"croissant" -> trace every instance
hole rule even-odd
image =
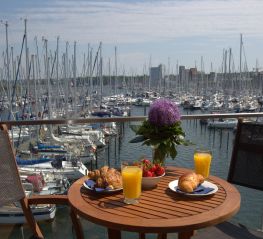
[[[100,171],[98,170],[93,170],[95,171],[90,171],[88,174],[89,178],[95,181],[100,177]]]
[[[121,188],[122,186],[122,180],[121,173],[115,169],[114,168],[110,168],[107,172],[106,177],[105,175],[106,183],[107,181],[108,185],[110,185],[115,189]]]
[[[88,175],[90,179],[95,181],[96,183],[96,187],[102,188],[106,188],[117,189],[122,187],[122,180],[121,173],[115,169],[113,168],[109,168],[108,166],[104,166],[99,169],[91,171],[90,171]]]
[[[202,175],[191,172],[192,173],[187,173],[181,176],[180,177],[178,182],[178,186],[181,191],[189,193],[193,192],[198,186],[200,184],[204,182],[204,177]]]
[[[100,175],[101,177],[105,177],[109,169],[109,167],[108,166],[104,166],[100,168]]]

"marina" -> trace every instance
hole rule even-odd
[[[191,140],[194,145],[186,146],[178,146],[178,154],[175,160],[169,159],[166,160],[167,165],[171,165],[179,167],[189,168],[193,168],[193,154],[195,149],[201,147],[211,149],[213,157],[211,169],[211,174],[223,178],[227,177],[229,162],[232,152],[232,143],[235,135],[233,129],[210,128],[206,125],[200,123],[199,119],[194,119],[192,120],[183,120],[182,124],[186,134],[187,139]],[[126,123],[117,123],[116,131],[117,133],[108,140],[106,139],[107,145],[98,152],[97,157],[97,162],[93,161],[93,167],[89,163],[86,168],[95,167],[100,167],[104,165],[108,165],[112,167],[119,167],[122,160],[137,160],[143,157],[150,158],[152,157],[152,152],[148,147],[129,143],[129,142],[134,136],[134,132],[132,132],[130,126],[139,123],[133,122],[128,122]],[[238,187],[242,197],[242,203],[247,206],[241,207],[240,211],[231,221],[236,223],[240,223],[250,228],[256,229],[261,227],[262,221],[262,194],[256,190]],[[60,223],[69,212],[66,208],[59,208],[53,223]],[[136,116],[140,116],[148,112],[148,108],[133,106],[131,109],[131,115]],[[98,227],[87,222],[83,222],[89,229],[87,233],[90,233],[90,229],[96,231]],[[182,115],[187,115],[194,112],[181,108]],[[101,228],[101,238],[107,238],[105,230]],[[250,208],[256,207],[260,210],[258,210],[252,214]],[[48,233],[55,229],[48,227],[44,230]],[[7,230],[8,227],[2,226],[3,230]],[[202,111],[195,111],[196,115]],[[68,238],[73,237],[70,233]],[[254,197],[250,197],[253,192]],[[14,231],[15,236],[18,232]],[[60,235],[58,231],[56,235]],[[14,230],[20,230],[19,228]]]
[[[1,116],[2,122],[8,122],[8,120],[20,120],[21,125],[12,127],[9,134],[16,149],[17,161],[21,175],[33,175],[50,173],[57,177],[66,177],[71,183],[84,175],[90,170],[107,165],[119,169],[122,160],[138,160],[144,157],[152,159],[152,152],[148,147],[128,142],[135,136],[130,127],[133,124],[140,124],[140,122],[128,122],[129,117],[146,117],[151,104],[158,98],[168,98],[177,104],[182,115],[190,116],[206,114],[217,115],[217,118],[191,119],[182,120],[182,126],[188,140],[194,144],[187,146],[177,146],[178,154],[175,160],[167,158],[166,165],[187,168],[194,168],[193,161],[193,155],[196,148],[203,147],[211,150],[213,157],[211,169],[211,174],[226,179],[228,172],[237,122],[236,113],[242,113],[261,112],[262,102],[260,96],[256,95],[248,97],[245,92],[237,97],[228,96],[224,91],[203,95],[196,95],[197,92],[190,92],[184,91],[177,94],[173,92],[157,91],[148,91],[137,88],[118,89],[119,94],[112,94],[112,86],[105,83],[99,93],[94,91],[95,94],[83,94],[83,88],[98,88],[103,86],[98,82],[92,86],[80,78],[73,84],[69,84],[71,92],[67,97],[64,93],[66,88],[61,87],[62,92],[57,99],[54,89],[64,81],[61,77],[50,89],[44,89],[50,84],[40,81],[33,83],[44,86],[40,88],[35,85],[33,89],[29,88],[29,92],[33,92],[34,98],[29,99],[25,98],[19,104],[19,98],[11,108],[7,97],[3,97]],[[262,195],[254,190],[238,187],[242,197],[242,206],[239,213],[230,220],[234,223],[238,223],[255,230],[262,227]],[[96,117],[92,124],[79,124],[45,125],[45,120],[66,120],[73,117],[82,120],[97,116],[97,120],[106,118],[105,122],[96,122]],[[44,233],[50,233],[57,230],[55,225],[61,221],[69,213],[66,208],[58,208],[52,212],[53,227],[44,229]],[[43,125],[23,125],[23,122],[43,120]],[[88,233],[92,230],[97,233],[97,226],[87,223]],[[127,122],[114,122],[114,117],[127,117]],[[234,114],[233,118],[224,119],[219,116],[227,113]],[[21,227],[14,227],[12,234],[17,235]],[[105,230],[101,228],[101,238],[107,238]],[[250,209],[255,207],[259,209],[252,214]],[[9,216],[12,217],[10,209],[5,208],[3,212],[10,212]],[[66,238],[72,238],[72,233],[68,231]],[[8,226],[1,226],[0,230],[7,230]],[[261,117],[251,119],[261,121]],[[171,84],[177,84],[175,79]],[[35,98],[41,95],[45,98]],[[91,77],[92,83],[96,78]],[[61,235],[58,229],[57,236]],[[71,78],[68,82],[74,82]],[[253,193],[253,197],[249,196]]]
[[[122,17],[116,21],[114,17],[122,12],[128,13],[118,1],[95,2],[91,1],[74,4],[70,1],[63,8],[64,2],[54,3],[54,9],[45,9],[50,3],[42,6],[55,24],[63,19],[69,26],[43,31],[42,26],[43,11],[35,20],[22,17],[16,26],[0,19],[0,25],[4,30],[0,43],[2,53],[0,57],[0,158],[1,165],[0,218],[0,237],[6,239],[31,238],[42,233],[46,238],[83,239],[79,230],[82,224],[85,238],[96,239],[130,239],[136,237],[143,239],[157,238],[162,239],[198,239],[198,234],[213,226],[226,229],[228,224],[240,229],[227,231],[229,238],[240,238],[237,234],[242,228],[242,239],[263,238],[263,234],[262,153],[259,144],[263,137],[260,127],[263,123],[263,72],[257,58],[255,67],[251,65],[251,58],[247,56],[247,50],[251,51],[253,40],[248,29],[246,34],[234,32],[236,42],[225,37],[208,51],[200,46],[207,46],[208,39],[198,42],[199,35],[207,24],[202,23],[202,28],[193,35],[189,45],[187,34],[173,36],[172,26],[177,20],[166,25],[171,35],[166,31],[159,34],[168,39],[165,43],[144,29],[143,34],[129,35],[142,23],[141,14],[153,19],[160,9],[166,9],[168,15],[170,3],[174,12],[177,8],[189,12],[182,1],[156,3],[160,8],[155,8],[148,3],[127,4],[131,12],[135,11],[137,15],[131,15],[135,25],[130,27],[127,19]],[[249,181],[257,185],[253,189],[244,183],[240,186],[230,181],[236,166],[234,160],[239,157],[243,160],[239,169],[246,169],[245,173],[255,166],[253,175],[239,175],[244,178],[259,177]],[[83,14],[82,7],[88,11],[87,16],[104,13],[90,20],[90,26],[84,29],[91,42],[72,41],[72,36],[77,37],[84,31],[80,18],[73,21],[72,16]],[[201,159],[198,163],[202,173],[197,173],[194,156],[197,149],[201,152],[210,152],[205,167]],[[190,171],[192,181],[196,181],[190,192],[182,190],[181,181]],[[136,180],[129,179],[131,170],[124,173],[124,161],[132,162],[137,172]],[[107,20],[100,22],[104,17],[121,29],[118,34],[105,28]],[[241,132],[245,123],[259,125],[258,130]],[[187,32],[192,29],[180,17],[180,29]],[[97,32],[91,25],[102,27],[108,35],[98,39],[95,35],[102,36],[102,31]],[[190,57],[188,51],[194,41],[204,52],[192,50]],[[59,29],[63,32],[67,28],[71,28],[70,35],[58,35]],[[155,25],[148,24],[155,33],[164,20]],[[127,198],[127,191],[136,191],[134,198]],[[178,44],[176,53],[170,48],[174,41]],[[125,190],[124,175],[130,184]],[[38,33],[38,27],[42,28],[41,36],[32,34]],[[63,17],[62,9],[69,13]],[[137,50],[127,47],[137,45]],[[75,26],[67,22],[69,17]],[[118,41],[127,35],[129,39]],[[246,137],[247,142],[242,141],[241,136]],[[194,8],[193,15],[200,10]],[[212,238],[222,239],[212,234]],[[41,231],[33,219],[40,225]],[[150,112],[155,106],[155,113]],[[50,32],[57,33],[51,37]],[[123,25],[126,31],[121,32]]]

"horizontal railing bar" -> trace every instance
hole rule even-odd
[[[205,114],[187,115],[182,115],[182,117],[181,118],[186,120],[193,119],[199,119],[220,118],[240,118],[257,117],[263,117],[263,112],[258,112],[254,113],[223,113],[209,114]]]
[[[73,119],[63,119],[41,120],[32,120],[10,121],[0,121],[0,124],[5,124],[9,127],[15,126],[32,125],[42,125],[75,124],[83,124],[92,123],[119,122],[140,121],[146,120],[147,116],[134,116],[130,117],[117,117],[101,118],[93,117],[89,118]],[[263,117],[263,112],[258,112],[256,113],[235,113],[213,114],[204,114],[186,115],[182,115],[181,118],[183,120],[202,119],[217,118],[240,118]]]

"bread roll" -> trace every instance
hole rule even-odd
[[[204,177],[202,175],[191,172],[192,173],[187,173],[183,175],[179,178],[178,185],[179,189],[184,192],[190,193],[194,191],[198,186],[200,184],[204,182]]]

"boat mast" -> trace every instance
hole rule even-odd
[[[117,87],[117,48],[115,45],[115,77],[114,92],[115,96],[117,92],[116,93],[117,89],[116,91]]]
[[[38,84],[41,78],[40,73],[40,63],[38,49],[38,45],[37,38],[36,35],[34,39],[35,41],[36,48],[35,63],[35,70],[36,68],[35,74],[35,78],[36,84]],[[38,101],[38,95],[36,98],[36,109],[38,110],[37,112],[37,116],[38,118],[42,118],[42,116],[43,112],[41,112],[42,110]]]
[[[14,58],[13,47],[11,47],[11,55],[12,69],[12,81],[10,82],[14,82],[15,78],[16,66],[16,62],[15,64]],[[10,99],[11,97],[11,92],[10,93]],[[11,90],[11,88],[9,89]]]
[[[93,55],[93,48],[91,48],[90,51],[89,67],[89,75],[90,91],[90,95],[92,99],[93,89],[93,71],[92,67]]]
[[[74,98],[73,109],[75,110],[73,110],[75,117],[77,112],[76,106],[77,104],[76,100],[77,102],[77,93],[76,95],[77,87],[76,71],[76,40],[74,43],[74,50],[73,65],[73,73],[74,89]]]
[[[9,52],[8,35],[8,23],[6,20],[5,24],[6,36],[6,53],[7,69],[7,77],[8,93],[8,98],[10,106],[10,110],[12,113],[11,93],[11,89],[10,78],[10,74],[9,65],[10,67],[9,61],[10,63],[9,56]]]
[[[170,63],[170,57],[168,57],[168,68],[167,72],[168,78],[167,77],[168,81],[168,86],[170,90],[171,88],[171,83],[170,74],[171,76],[170,71],[171,71],[170,66],[171,68]],[[165,90],[166,88],[166,81],[165,83]]]
[[[242,45],[243,47],[242,33],[240,35],[240,60],[239,64],[240,62],[239,66],[240,64],[239,68],[240,72],[239,77],[240,80],[239,85],[241,91],[241,87],[242,75]]]
[[[178,60],[177,58],[176,65],[176,77],[177,87],[177,91],[180,92],[180,85],[179,70],[179,65]]]
[[[148,88],[149,92],[151,89],[151,81],[150,77],[151,73],[150,75],[151,69],[151,56],[150,54],[149,63],[149,75]]]
[[[164,78],[163,87],[163,93],[165,96],[166,92],[167,84],[166,86],[167,80],[169,84],[170,80],[170,57],[168,57],[168,60],[167,69],[166,69],[165,65],[164,67],[166,70],[166,72],[164,74],[163,80]]]
[[[59,93],[59,36],[57,36],[57,46],[56,53],[57,57],[56,62],[56,73],[57,85],[57,89],[56,102],[56,106],[58,109],[59,101],[59,96],[60,98]]]
[[[199,89],[201,90],[197,92],[198,95],[202,94],[204,90],[203,87],[204,89],[204,76],[203,75],[204,71],[203,56],[201,56],[201,87]]]
[[[8,22],[3,23],[2,19],[0,22],[0,23],[4,24],[5,28],[6,42],[6,72],[7,70],[6,75],[6,80],[7,92],[7,96],[10,109],[10,115],[12,114],[12,110],[11,93],[10,77],[9,62],[9,52],[8,35]]]
[[[66,42],[66,47],[65,60],[64,64],[65,63],[64,69],[65,71],[65,95],[66,101],[65,99],[66,105],[66,116],[68,119],[68,109],[69,89],[68,68],[68,48],[69,44],[70,43]]]
[[[34,86],[35,100],[35,111],[37,116],[39,111],[40,112],[38,101],[38,97],[37,84],[37,79],[36,74],[37,64],[35,64],[35,61],[37,61],[37,59],[35,55],[32,55],[31,58],[33,73],[32,71],[33,75]]]
[[[109,91],[111,95],[112,91],[112,87],[111,76],[111,61],[109,57],[108,65],[109,69],[108,67],[109,73],[109,79],[110,91]]]
[[[36,66],[37,69],[37,73],[36,71],[37,75],[37,79],[40,80],[41,78],[41,73],[40,64],[39,55],[38,44],[37,37],[35,37],[36,50],[37,54],[36,55],[37,59],[36,64],[37,68]]]
[[[99,70],[100,74],[99,72],[100,76],[99,74],[100,84],[100,104],[102,104],[102,100],[103,86],[103,82],[102,67],[102,42],[100,42],[100,68]]]
[[[48,111],[48,118],[51,119],[51,112],[50,95],[50,81],[49,77],[50,79],[49,70],[49,63],[50,57],[49,59],[47,47],[48,41],[47,39],[43,39],[44,41],[45,46],[46,58],[45,56],[46,64],[46,71],[47,87],[47,95]]]
[[[232,50],[233,49],[229,48],[229,67],[228,65],[229,69],[229,70],[228,74],[229,72],[229,77],[231,90],[232,92],[231,91],[232,95],[234,90],[233,87],[233,80],[231,74],[232,70],[231,72],[231,68],[232,54]]]
[[[161,76],[159,75],[158,90],[161,95],[163,93],[164,95],[164,91],[162,91],[162,82],[165,81],[166,69],[165,65],[160,64],[161,70]]]
[[[84,80],[84,88],[85,90],[85,85],[86,85],[88,89],[90,86],[89,82],[90,68],[90,44],[88,44],[88,50],[87,59],[87,63],[86,61],[87,69],[85,66],[85,71],[84,76],[86,78],[85,76],[87,76],[87,83],[86,84]],[[87,104],[84,104],[84,108],[86,105]],[[85,96],[86,98],[86,95]]]
[[[147,82],[146,81],[146,63],[144,63],[143,68],[143,85],[142,83],[143,89],[146,89]],[[134,75],[133,77],[132,88],[131,86],[132,90],[133,92],[135,87],[135,85],[134,87],[135,81],[134,77],[135,79]]]
[[[25,33],[24,32],[25,36],[25,45],[26,61],[26,73],[27,89],[27,97],[29,101],[30,86],[29,79],[29,55],[28,57],[29,51],[27,45],[27,20],[25,17],[24,21]]]

